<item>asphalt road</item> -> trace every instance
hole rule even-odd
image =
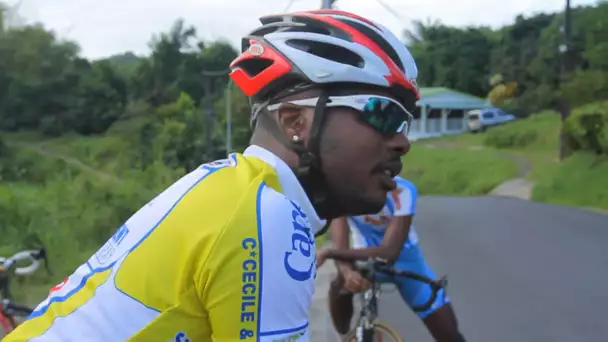
[[[496,197],[457,198],[443,197],[421,197],[418,204],[418,212],[415,223],[427,261],[438,274],[447,274],[449,278],[448,291],[458,316],[462,330],[468,341],[499,342],[538,342],[547,341],[570,342],[608,342],[608,317],[605,309],[608,305],[608,216],[572,208],[529,202],[517,199]],[[398,329],[407,342],[423,342],[432,340],[422,324],[404,305],[397,293],[388,293],[380,299],[381,318]]]

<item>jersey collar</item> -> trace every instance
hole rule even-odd
[[[320,218],[317,213],[297,178],[289,166],[281,159],[273,153],[257,145],[251,145],[244,151],[243,155],[257,157],[269,165],[276,170],[284,195],[288,198],[299,204],[308,217],[312,227],[312,230],[315,234],[325,226],[326,221]]]

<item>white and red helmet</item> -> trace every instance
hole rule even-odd
[[[401,94],[415,101],[420,98],[416,80],[418,72],[415,61],[406,46],[392,33],[386,27],[354,14],[342,11],[328,9],[305,11],[286,14],[271,15],[260,18],[262,26],[251,32],[249,36],[243,39],[242,54],[231,63],[231,78],[248,97],[262,98],[296,84],[315,84],[348,83],[368,85],[395,89]]]

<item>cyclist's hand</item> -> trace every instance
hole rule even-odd
[[[316,267],[318,268],[322,266],[327,259],[328,257],[328,249],[322,249],[318,251],[317,250],[316,261]]]
[[[362,292],[369,289],[372,285],[370,281],[364,278],[358,271],[354,270],[346,270],[342,273],[344,280],[344,288],[349,291],[355,293]]]

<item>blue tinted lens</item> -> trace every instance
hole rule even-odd
[[[411,114],[405,110],[402,106],[391,100],[384,98],[370,98],[360,114],[363,120],[384,134],[392,134],[403,133],[407,134],[412,118]]]

